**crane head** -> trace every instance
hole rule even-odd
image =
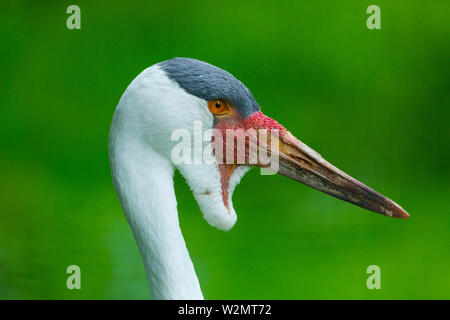
[[[263,167],[330,195],[369,210],[386,216],[404,219],[409,217],[408,213],[393,201],[363,184],[332,165],[319,154],[303,143],[276,121],[262,113],[260,107],[247,87],[228,72],[207,63],[193,59],[183,58],[175,58],[155,65],[142,72],[130,85],[121,99],[136,99],[134,125],[142,128],[142,138],[153,148],[165,157],[171,160],[172,165],[179,170],[186,179],[198,203],[205,218],[211,225],[224,230],[231,229],[237,218],[232,202],[232,195],[235,187],[247,171],[252,167]],[[181,154],[185,161],[175,160]]]

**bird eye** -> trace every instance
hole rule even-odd
[[[208,108],[210,111],[212,113],[216,115],[223,115],[232,113],[231,109],[227,102],[226,102],[222,100],[210,100],[212,101],[208,101]]]

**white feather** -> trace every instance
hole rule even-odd
[[[213,117],[207,107],[206,101],[189,94],[168,78],[157,64],[145,70],[132,81],[121,98],[114,115],[109,138],[110,163],[114,184],[127,219],[132,229],[141,253],[153,298],[158,299],[203,299],[202,293],[179,226],[176,200],[173,185],[173,174],[175,169],[179,170],[185,178],[194,195],[205,218],[209,224],[223,230],[229,230],[235,223],[237,218],[231,199],[234,188],[249,168],[241,165],[234,171],[229,182],[229,211],[224,205],[222,199],[220,176],[217,163],[187,164],[174,165],[170,159],[171,151],[176,143],[170,139],[173,131],[177,129],[186,129],[193,135],[194,121],[202,121],[202,138],[213,125]],[[205,148],[211,142],[207,138],[203,143]]]

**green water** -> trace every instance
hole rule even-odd
[[[8,1],[0,3],[0,140],[0,299],[146,299],[150,296],[138,250],[122,212],[109,175],[107,137],[113,111],[126,86],[140,71],[152,64],[176,56],[192,57],[213,63],[233,73],[249,87],[265,113],[275,119],[341,169],[400,203],[412,215],[408,222],[382,217],[328,196],[280,176],[260,176],[254,168],[237,187],[233,199],[239,222],[230,232],[222,232],[207,225],[180,174],[175,177],[181,226],[206,299],[387,299],[450,298],[449,195],[449,78],[450,34],[448,1],[376,1],[381,9],[381,30],[368,30],[365,24],[368,1],[261,2],[161,1],[128,2],[112,4],[107,1],[76,1],[81,8],[82,30],[66,29],[66,2]],[[81,266],[81,290],[66,289],[66,267],[72,264]],[[366,289],[366,268],[373,264],[381,267],[381,290]]]

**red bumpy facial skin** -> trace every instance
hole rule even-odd
[[[283,126],[273,119],[264,115],[263,113],[259,111],[251,115],[246,119],[244,121],[245,129],[249,129],[251,128],[256,130],[261,129],[267,129],[271,130],[275,129],[279,131],[281,137],[282,136],[283,136],[286,131],[286,130]]]
[[[237,144],[233,143],[233,146],[226,146],[226,134],[227,130],[240,130],[243,136],[246,130],[253,129],[257,134],[259,129],[264,129],[268,130],[268,133],[279,136],[282,140],[287,131],[281,124],[271,118],[266,116],[260,111],[251,115],[245,119],[242,119],[239,114],[235,113],[230,116],[222,118],[216,118],[216,125],[217,135],[220,131],[223,143],[222,150],[223,150],[222,157],[224,159],[218,159],[219,165],[219,169],[221,176],[221,181],[222,197],[224,205],[229,209],[228,202],[228,181],[237,165],[235,164],[227,164],[225,160],[226,152],[227,149],[232,148],[235,160],[238,158],[238,152],[245,152],[244,158],[247,163],[248,159],[248,146],[247,142],[244,150],[237,151]],[[212,136],[213,142],[215,141],[215,135]],[[214,146],[220,148],[220,145]]]

